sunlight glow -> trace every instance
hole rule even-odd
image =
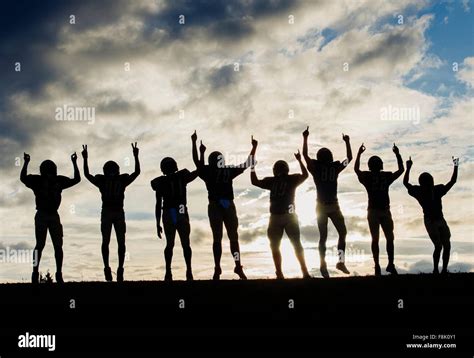
[[[300,226],[315,225],[316,223],[316,210],[315,212],[316,204],[316,198],[315,191],[308,191],[309,187],[314,185],[311,181],[311,183],[307,179],[297,190],[295,200],[296,211],[298,215]]]

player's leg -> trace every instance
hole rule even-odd
[[[330,212],[329,216],[338,233],[338,263],[336,264],[336,268],[346,274],[351,274],[345,265],[345,255],[346,241],[347,231],[344,218],[340,209],[338,205],[334,211]]]
[[[118,261],[117,278],[117,282],[122,282],[124,279],[124,265],[126,250],[125,238],[126,232],[126,228],[125,215],[123,211],[115,214],[114,223],[114,227],[116,235],[118,247]]]
[[[226,209],[224,209],[224,224],[226,228],[227,234],[230,241],[230,248],[235,264],[234,272],[238,275],[240,279],[247,279],[242,266],[241,262],[241,258],[240,247],[238,239],[238,219],[235,204],[231,202],[231,205]]]
[[[379,263],[379,245],[380,225],[378,215],[376,210],[370,209],[367,216],[372,242],[371,243],[371,249],[375,266],[375,276],[381,276],[381,271]]]
[[[384,233],[386,240],[386,249],[388,257],[388,263],[386,271],[392,274],[398,274],[394,264],[394,225],[391,213],[389,209],[382,211],[380,218],[380,224]]]
[[[36,242],[35,247],[33,253],[33,264],[32,283],[39,283],[39,267],[43,250],[45,246],[47,234],[47,224],[45,219],[44,214],[37,212],[35,216],[35,234]]]
[[[188,213],[184,215],[180,215],[180,219],[179,219],[177,228],[180,238],[181,244],[186,265],[187,268],[186,273],[186,280],[193,280],[192,268],[191,264],[192,254],[192,250],[190,244],[190,226]]]
[[[63,228],[58,214],[51,216],[48,221],[48,225],[49,231],[53,245],[55,254],[56,268],[56,283],[63,283],[62,273],[63,255]]]
[[[275,272],[277,279],[284,279],[284,276],[282,272],[282,258],[280,250],[280,246],[283,234],[284,229],[279,218],[280,215],[271,214],[270,216],[269,223],[267,231],[267,235],[269,239],[272,255],[275,267]]]
[[[318,203],[316,211],[317,213],[317,223],[320,235],[319,244],[320,265],[320,269],[321,273],[324,278],[329,278],[329,274],[327,270],[327,265],[325,260],[326,250],[327,234],[328,236],[327,229],[328,221],[327,208],[323,205]]]
[[[221,258],[222,254],[222,247],[223,225],[223,208],[221,208],[217,202],[211,201],[208,206],[208,215],[213,237],[213,253],[215,265],[213,279],[217,281],[220,277],[222,271],[220,265]]]
[[[296,256],[300,265],[301,270],[304,278],[309,278],[311,277],[309,273],[306,265],[304,253],[304,249],[301,243],[300,234],[300,229],[297,214],[285,214],[286,218],[287,218],[285,227],[285,231],[291,242],[294,248]]]
[[[164,281],[172,281],[172,272],[171,268],[173,253],[174,246],[175,244],[176,228],[175,224],[172,219],[171,214],[168,209],[164,209],[162,217],[165,236],[166,238],[166,246],[164,251],[165,261],[165,276]]]
[[[425,218],[424,221],[425,227],[430,238],[433,243],[434,247],[433,256],[433,267],[434,265],[433,273],[438,275],[439,271],[439,263],[442,247],[441,239],[440,237],[440,233],[436,224],[436,221]]]
[[[106,211],[102,211],[101,216],[101,230],[102,238],[101,251],[103,260],[104,268],[104,273],[106,281],[112,281],[112,275],[111,270],[109,264],[109,248],[112,226],[112,219],[110,213]]]
[[[449,227],[444,219],[442,219],[439,226],[440,238],[441,244],[443,248],[443,252],[442,256],[443,262],[442,267],[442,273],[448,273],[448,267],[450,256],[450,252],[451,248],[450,239],[451,235]]]

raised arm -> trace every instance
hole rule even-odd
[[[197,167],[198,169],[203,167],[204,165],[204,155],[207,148],[206,147],[202,142],[202,140],[201,139],[199,150],[199,167]]]
[[[80,182],[81,179],[80,174],[77,163],[77,155],[75,151],[71,156],[71,160],[73,165],[74,172],[74,176],[71,183],[74,185]]]
[[[412,159],[411,161],[411,156],[410,156],[406,163],[407,169],[404,176],[403,182],[404,186],[408,189],[409,189],[413,186],[409,183],[409,179],[411,168],[413,164]]]
[[[24,153],[24,162],[20,175],[20,179],[26,186],[27,182],[27,171],[28,165],[30,161],[30,155],[26,153]]]
[[[258,141],[254,140],[252,134],[251,139],[252,148],[245,162],[237,166],[240,168],[245,168],[245,169],[253,166],[254,158],[256,152],[257,144],[258,146]]]
[[[349,135],[346,135],[342,134],[342,137],[346,145],[346,151],[347,159],[346,166],[351,162],[353,158],[352,153],[350,142],[350,138]]]
[[[96,180],[94,176],[90,174],[88,164],[88,150],[87,145],[83,145],[82,155],[83,159],[83,166],[84,176],[93,184],[97,186],[98,185]]]
[[[127,177],[124,183],[126,187],[127,186],[130,185],[139,175],[141,171],[140,169],[139,156],[139,149],[137,146],[137,142],[131,144],[134,158],[135,162],[135,168],[134,172],[127,176]]]
[[[191,137],[192,143],[192,155],[193,161],[196,167],[196,168],[200,168],[204,163],[203,152],[200,159],[198,156],[197,145],[197,134],[195,130]],[[201,140],[201,147],[203,146]]]
[[[398,167],[397,171],[393,173],[394,177],[393,178],[394,180],[398,178],[404,171],[404,167],[402,158],[399,152],[399,148],[394,143],[392,149],[396,156],[397,160]]]
[[[303,150],[302,148],[303,153],[302,153],[308,168],[309,169],[310,169],[312,165],[312,161],[308,153],[308,142],[309,130],[309,126],[307,126],[307,129],[302,133],[303,137]]]
[[[251,173],[250,175],[251,179],[251,183],[256,186],[262,188],[262,182],[257,176],[255,168],[256,163],[255,158],[256,150],[259,142],[252,137],[252,146],[251,157],[252,155],[251,164]]]
[[[127,185],[128,185],[134,181],[139,175],[141,171],[140,167],[139,156],[139,149],[137,146],[137,142],[134,143],[136,144],[131,143],[134,158],[135,162],[135,168],[134,172],[130,175],[129,180]]]
[[[297,153],[294,153],[294,155],[300,166],[302,174],[302,179],[303,181],[307,179],[308,175],[308,172],[302,161],[300,152],[299,149]]]
[[[359,149],[357,154],[355,163],[354,168],[355,173],[359,176],[362,172],[360,170],[360,160],[362,153],[366,150],[366,146],[365,148],[364,143],[362,143]]]
[[[255,165],[252,165],[251,168],[251,173],[250,175],[251,179],[251,183],[255,186],[262,188],[262,181],[259,179],[258,179],[255,168]]]
[[[450,180],[446,185],[446,191],[449,191],[453,186],[456,183],[458,174],[459,160],[459,158],[452,157],[453,162],[454,166],[452,176]]]
[[[255,158],[256,150],[258,145],[258,141],[255,139],[254,138],[252,134],[251,138],[251,142],[252,148],[250,153],[249,156],[251,160],[250,165],[255,164]]]
[[[87,150],[87,144],[83,144],[82,147],[82,157],[84,161],[84,175],[90,182],[96,186],[98,185],[97,182],[97,181],[93,175],[89,172],[89,153]]]
[[[71,187],[79,183],[81,179],[79,170],[77,164],[77,155],[78,154],[74,153],[71,156],[71,160],[73,164],[74,171],[74,175],[73,178],[64,177],[60,176],[63,178],[62,185],[62,189],[66,189]]]

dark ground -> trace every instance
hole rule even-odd
[[[15,352],[36,354],[43,351],[48,356],[60,355],[64,352],[114,351],[160,351],[173,350],[196,351],[270,351],[349,352],[377,352],[400,352],[404,354],[454,357],[465,352],[467,357],[474,357],[474,331],[472,322],[474,315],[474,273],[459,273],[446,276],[421,275],[400,275],[396,277],[360,277],[302,280],[199,281],[170,283],[151,281],[126,282],[122,284],[101,282],[74,282],[59,286],[55,284],[41,284],[35,287],[29,284],[0,284],[1,327],[0,332],[0,358],[9,357]],[[27,332],[34,334],[56,334],[56,352],[48,352],[44,349],[18,349],[18,336]],[[457,347],[440,349],[426,348],[408,349],[406,343],[456,343]],[[437,335],[425,341],[414,339],[413,335]],[[438,334],[455,335],[455,339],[440,339]],[[70,308],[71,299],[75,300],[75,308]],[[399,308],[399,299],[403,300],[403,308]],[[295,308],[288,308],[292,299]],[[184,299],[184,309],[178,306]]]

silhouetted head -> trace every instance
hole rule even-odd
[[[279,176],[288,175],[289,171],[289,167],[287,162],[283,160],[279,160],[275,162],[273,168],[273,172],[274,176]]]
[[[432,188],[434,185],[434,180],[431,174],[425,172],[421,174],[420,175],[418,180],[421,187],[430,188]]]
[[[120,173],[120,168],[118,164],[114,161],[109,161],[104,164],[103,169],[104,175],[109,176],[119,175]]]
[[[209,154],[208,160],[209,166],[214,167],[221,167],[225,165],[225,162],[224,157],[222,153],[217,151],[215,151]]]
[[[42,162],[40,166],[40,174],[43,176],[48,176],[52,177],[57,176],[57,167],[55,163],[53,161],[49,160],[46,160]]]
[[[161,171],[164,173],[162,174],[168,175],[176,172],[178,169],[176,161],[172,158],[170,157],[166,157],[161,161],[160,165]]]
[[[333,156],[331,151],[327,148],[322,148],[318,150],[317,155],[317,160],[325,163],[329,163],[333,162]]]
[[[373,172],[377,172],[383,170],[383,162],[381,158],[377,156],[373,156],[369,158],[368,163],[369,170]]]

